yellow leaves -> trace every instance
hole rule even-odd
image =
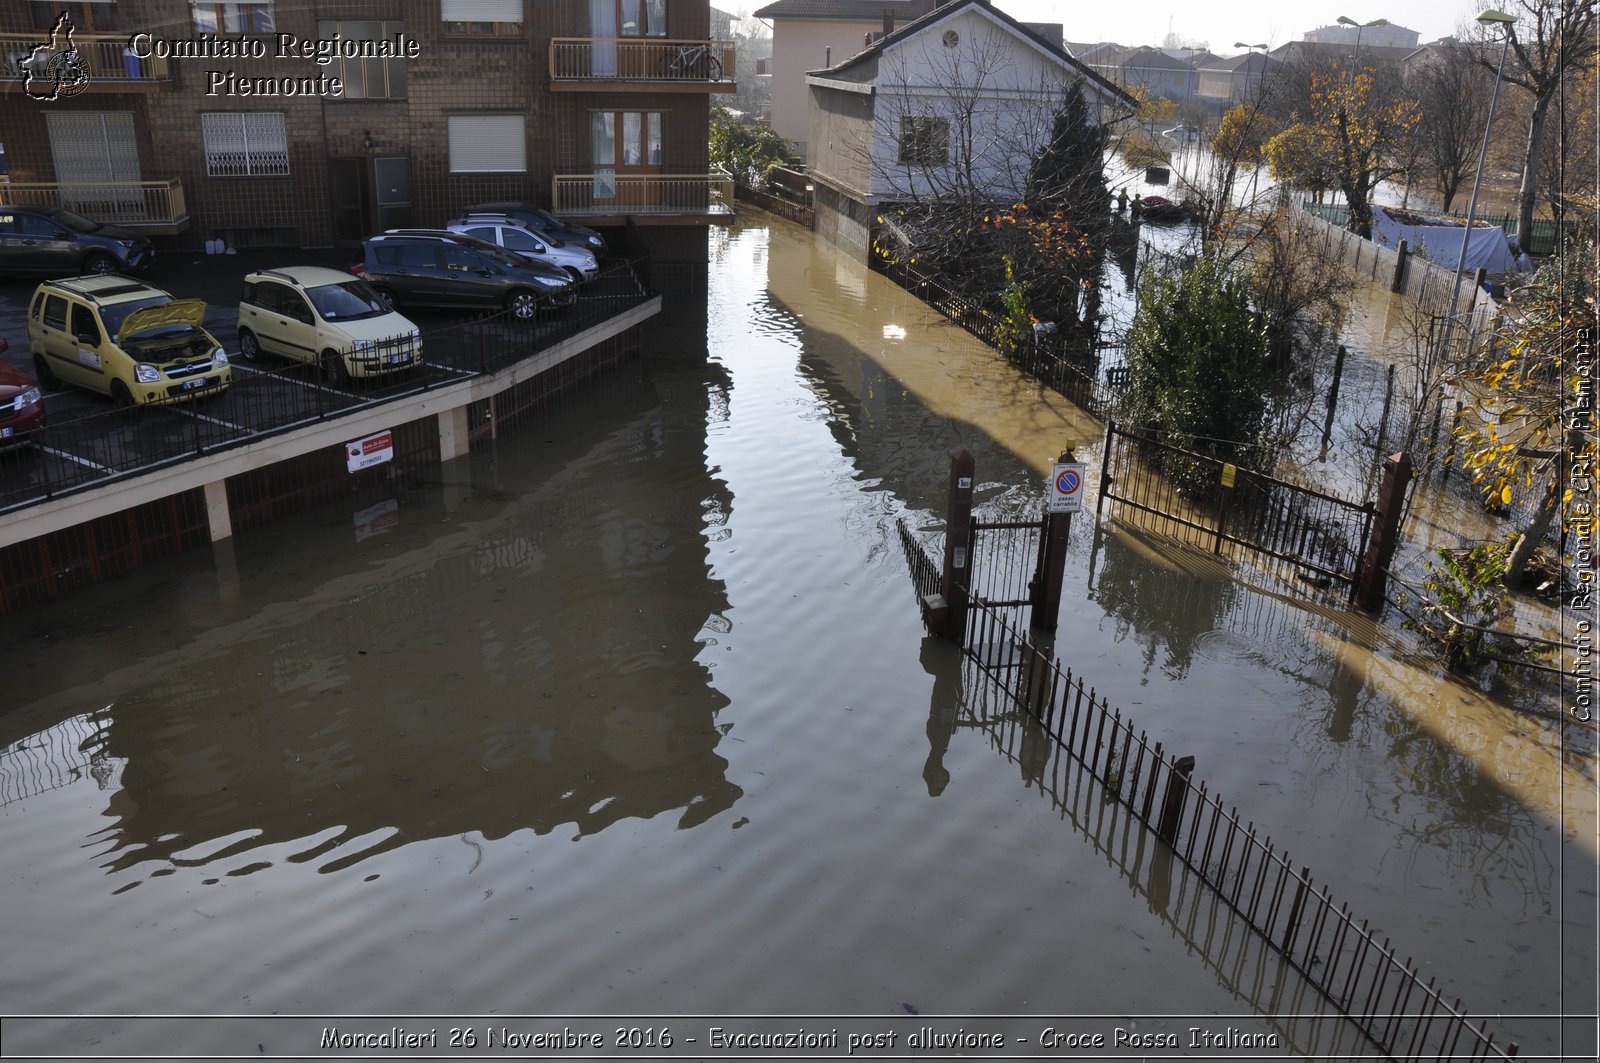
[[[1510,506],[1512,498],[1512,491],[1510,485],[1504,485],[1501,489],[1499,497],[1502,505]]]

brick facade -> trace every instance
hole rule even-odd
[[[273,0],[274,33],[260,36],[269,54],[265,59],[170,58],[170,80],[135,87],[98,80],[79,96],[43,103],[14,90],[0,97],[0,137],[12,182],[57,182],[46,117],[50,110],[133,113],[142,180],[181,179],[190,224],[181,234],[163,238],[170,247],[196,247],[215,234],[242,245],[331,246],[341,241],[336,226],[336,168],[352,181],[358,171],[369,185],[363,229],[380,229],[371,205],[376,159],[406,159],[409,172],[409,224],[434,227],[474,200],[520,199],[550,205],[553,175],[590,173],[589,114],[592,110],[663,112],[663,173],[706,175],[709,96],[705,93],[658,93],[643,84],[637,92],[554,92],[547,72],[551,38],[589,36],[589,0],[524,0],[520,35],[462,37],[445,35],[439,0]],[[394,99],[207,95],[208,71],[232,69],[244,78],[336,75],[341,63],[321,66],[309,59],[275,59],[276,32],[319,39],[319,23],[340,20],[390,21],[418,44],[418,58],[405,62],[406,93]],[[119,0],[114,4],[14,2],[0,5],[0,33],[40,33],[63,8],[92,23],[92,32],[186,40],[198,38],[191,0]],[[287,176],[208,176],[201,125],[203,113],[233,111],[283,113],[288,152]],[[448,117],[460,113],[522,114],[526,120],[527,173],[457,174],[449,171]],[[706,39],[711,28],[707,0],[667,0],[669,38]],[[695,245],[693,234],[649,238],[676,247]],[[704,224],[664,227],[697,229],[703,262]]]

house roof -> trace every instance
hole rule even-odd
[[[1145,47],[1135,47],[1099,60],[1097,65],[1112,65],[1123,68],[1146,69],[1165,69],[1187,71],[1193,70],[1187,63],[1170,56],[1159,50]]]
[[[1289,42],[1271,51],[1272,57],[1283,62],[1302,60],[1322,62],[1349,58],[1353,53],[1353,45],[1340,43],[1332,44],[1302,41]],[[1363,43],[1360,48],[1360,58],[1375,62],[1398,62],[1416,50],[1415,46],[1397,47]]]
[[[779,19],[881,22],[885,11],[892,12],[897,21],[908,20],[920,17],[934,10],[938,0],[777,0],[753,12],[755,18]]]
[[[1199,68],[1208,71],[1223,71],[1231,73],[1247,66],[1253,71],[1266,69],[1270,66],[1281,65],[1282,61],[1260,53],[1249,52],[1225,59],[1217,59]]]
[[[1104,93],[1117,97],[1131,107],[1138,107],[1138,100],[1104,76],[1075,58],[1060,45],[1045,38],[1001,10],[991,5],[990,0],[950,0],[929,13],[898,28],[891,34],[880,36],[863,50],[824,71],[812,71],[807,73],[839,73],[882,54],[885,49],[940,23],[944,20],[969,9],[978,9],[1005,25],[1018,36],[1029,42],[1058,62],[1075,70]]]

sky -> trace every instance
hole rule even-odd
[[[1321,0],[1311,3],[1295,0],[1145,0],[1135,3],[1093,3],[1082,0],[995,0],[995,5],[1021,21],[1064,22],[1066,38],[1071,41],[1111,40],[1126,45],[1159,45],[1169,30],[1187,41],[1207,41],[1212,52],[1225,55],[1236,54],[1235,42],[1266,43],[1274,47],[1300,38],[1307,30],[1334,23],[1341,14],[1362,23],[1380,18],[1418,32],[1423,43],[1454,33],[1457,22],[1470,22],[1480,6],[1472,0]]]

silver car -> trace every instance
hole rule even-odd
[[[467,214],[448,225],[448,230],[489,242],[529,259],[565,270],[578,282],[593,280],[599,272],[596,256],[586,248],[548,237],[517,220],[502,214]]]

